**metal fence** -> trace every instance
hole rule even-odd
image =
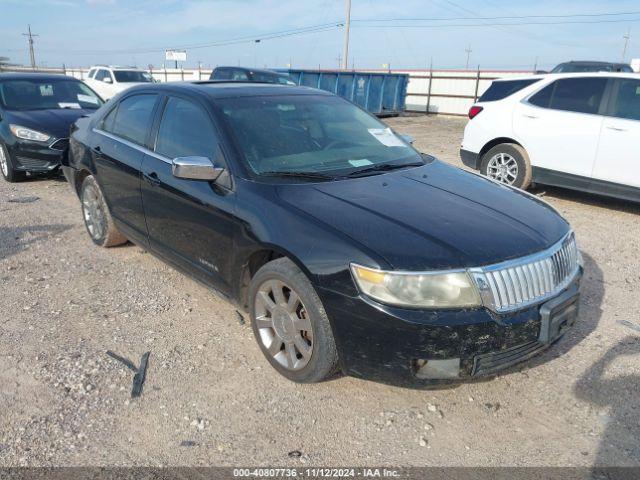
[[[409,74],[409,82],[407,88],[406,111],[435,114],[466,115],[469,108],[488,87],[495,78],[522,76],[532,73],[528,71],[517,71],[483,70],[476,70],[393,70],[389,73],[404,73]],[[164,68],[148,70],[158,82],[207,80],[213,69],[177,69]],[[86,78],[89,68],[41,68],[38,72],[53,73],[62,73],[82,80]],[[30,68],[12,67],[3,71],[31,71]],[[379,70],[362,70],[366,72],[379,72]]]

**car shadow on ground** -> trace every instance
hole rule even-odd
[[[577,397],[600,409],[598,419],[604,427],[597,455],[593,463],[594,467],[611,466],[637,466],[640,462],[640,423],[638,415],[640,411],[640,375],[625,372],[620,367],[615,368],[614,362],[624,361],[625,357],[634,356],[636,364],[640,357],[640,335],[629,335],[621,340],[609,350],[585,372],[575,385],[574,392]]]
[[[640,214],[640,203],[634,203],[627,200],[623,200],[590,193],[573,190],[557,187],[542,185],[537,185],[531,189],[531,193],[539,197],[544,200],[546,196],[580,203],[591,206],[617,210],[621,212],[636,214]]]
[[[71,228],[73,225],[63,224],[49,224],[47,225],[35,225],[15,227],[0,227],[0,260],[6,259],[28,248],[33,244],[42,241],[59,234]]]

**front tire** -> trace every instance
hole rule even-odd
[[[505,184],[526,190],[530,186],[532,178],[532,171],[530,162],[526,151],[520,145],[509,143],[503,143],[493,147],[482,156],[480,172],[484,175],[492,179]]]
[[[104,198],[103,194],[98,184],[93,176],[87,176],[82,182],[80,198],[84,222],[87,230],[93,242],[98,245],[104,247],[110,247],[120,245],[127,242],[127,238],[119,232],[114,222]]]
[[[18,182],[24,180],[25,176],[25,172],[16,171],[13,167],[11,159],[9,154],[4,144],[0,143],[0,172],[6,181],[12,183]]]
[[[261,267],[252,279],[249,289],[249,302],[252,328],[256,339],[263,353],[271,365],[282,375],[296,383],[313,383],[325,380],[333,376],[338,369],[338,355],[331,327],[323,306],[315,290],[303,272],[289,258],[281,258],[272,261]]]

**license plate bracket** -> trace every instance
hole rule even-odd
[[[561,295],[545,303],[540,307],[541,325],[539,337],[539,341],[543,343],[551,343],[561,336],[574,325],[577,319],[579,310],[579,292],[577,287],[567,291]]]

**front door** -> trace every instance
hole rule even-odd
[[[146,155],[143,162],[142,197],[151,246],[162,255],[225,293],[229,292],[228,281],[232,259],[232,244],[235,231],[233,217],[235,198],[233,193],[208,181],[180,179],[173,176],[171,159],[185,156],[201,156],[213,158],[218,147],[218,136],[209,116],[203,107],[189,100],[178,97],[169,97],[166,104],[158,130],[155,153]]]
[[[612,94],[612,100],[602,127],[596,161],[593,171],[593,178],[634,187],[640,187],[640,153],[638,148],[640,137],[640,80],[629,78],[619,78],[615,83]]]
[[[141,169],[145,146],[158,96],[154,94],[138,94],[124,98],[97,126],[92,146],[92,153],[100,184],[112,215],[122,228],[125,235],[133,236],[135,240],[147,242],[147,231],[140,190]]]
[[[514,111],[513,126],[517,135],[525,141],[524,146],[529,156],[532,166],[583,177],[590,177],[595,160],[600,130],[604,118],[599,113],[607,82],[607,78],[580,77],[562,79],[555,81],[533,95],[526,101],[518,103]]]

